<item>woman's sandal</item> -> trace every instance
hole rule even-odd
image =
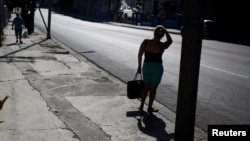
[[[152,108],[148,108],[148,112],[150,113],[154,112],[158,112],[160,110]]]

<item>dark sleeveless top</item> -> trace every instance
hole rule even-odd
[[[145,57],[144,62],[149,62],[162,63],[162,56],[163,52],[162,54],[160,49],[159,53],[155,53],[147,51],[146,50],[146,46],[147,40],[145,43],[145,48],[144,49],[145,53]]]

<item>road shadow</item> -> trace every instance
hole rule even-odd
[[[174,133],[167,133],[166,128],[166,124],[163,120],[159,118],[155,115],[153,113],[149,113],[142,111],[144,112],[136,111],[128,111],[126,114],[127,117],[132,117],[136,118],[138,122],[137,125],[139,130],[143,133],[156,138],[157,141],[169,141],[174,138]]]

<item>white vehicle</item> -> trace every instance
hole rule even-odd
[[[131,6],[127,6],[123,5],[124,6],[121,6],[119,10],[122,14],[122,18],[132,18],[133,12],[133,10],[129,7]]]

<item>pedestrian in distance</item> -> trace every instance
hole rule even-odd
[[[157,88],[161,81],[164,69],[162,63],[162,56],[166,48],[167,49],[172,43],[172,39],[166,28],[165,27],[161,25],[157,25],[153,31],[154,35],[152,39],[144,39],[140,46],[138,56],[138,66],[137,73],[141,73],[142,71],[143,75],[144,87],[141,94],[141,104],[139,108],[139,111],[143,111],[144,105],[146,99],[148,94],[149,94],[148,112],[158,112],[158,109],[156,109],[152,107],[156,94]],[[165,35],[166,36],[166,40],[167,41],[163,42],[161,40],[164,36]],[[144,60],[143,65],[141,68],[142,61],[142,57],[144,54]]]
[[[18,38],[19,38],[21,45],[23,43],[22,40],[22,28],[24,27],[25,28],[24,22],[22,18],[19,13],[16,13],[16,17],[14,19],[12,23],[12,31],[13,29],[13,25],[14,27],[16,39],[16,43],[18,43]]]

